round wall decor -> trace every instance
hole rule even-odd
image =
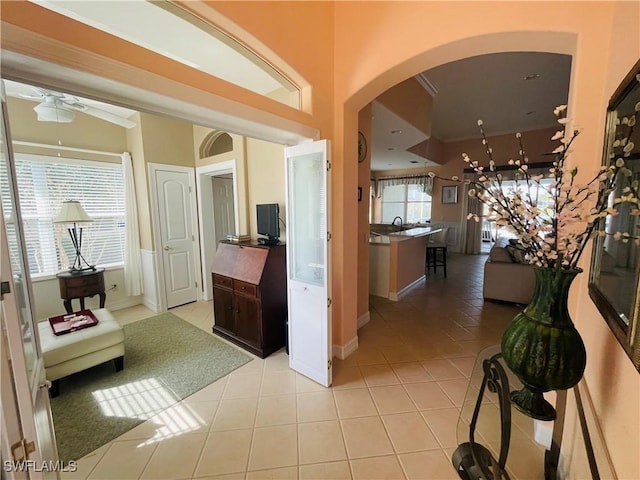
[[[362,132],[358,132],[358,162],[361,163],[366,159],[367,151],[367,143],[366,138]]]

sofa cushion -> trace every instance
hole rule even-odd
[[[505,247],[501,247],[496,245],[494,245],[491,249],[489,253],[489,257],[492,262],[504,262],[511,263],[512,259],[509,253]]]

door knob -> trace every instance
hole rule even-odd
[[[170,251],[174,249],[168,246],[166,246],[162,249],[165,251]]]

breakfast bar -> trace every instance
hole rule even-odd
[[[370,280],[370,294],[387,298],[393,301],[397,301],[411,288],[425,277],[425,258],[427,241],[429,236],[441,231],[441,228],[431,227],[417,227],[384,234],[372,233],[369,238]]]

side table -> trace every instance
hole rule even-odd
[[[514,478],[536,478],[548,480],[559,478],[558,471],[566,405],[567,390],[557,390],[555,404],[557,416],[554,422],[540,422],[511,407],[509,396],[511,391],[520,389],[522,385],[505,363],[498,344],[484,349],[479,352],[469,383],[458,422],[457,435],[459,444],[452,456],[452,463],[460,478],[466,480],[508,480]],[[598,480],[600,476],[587,425],[579,389],[574,387],[577,410],[592,478]]]
[[[85,310],[84,297],[91,297],[97,294],[100,300],[100,308],[104,308],[106,298],[104,278],[104,268],[97,268],[94,270],[88,270],[80,272],[75,272],[67,271],[61,272],[56,275],[59,281],[60,295],[67,313],[72,313],[72,299],[80,299],[80,310]]]

